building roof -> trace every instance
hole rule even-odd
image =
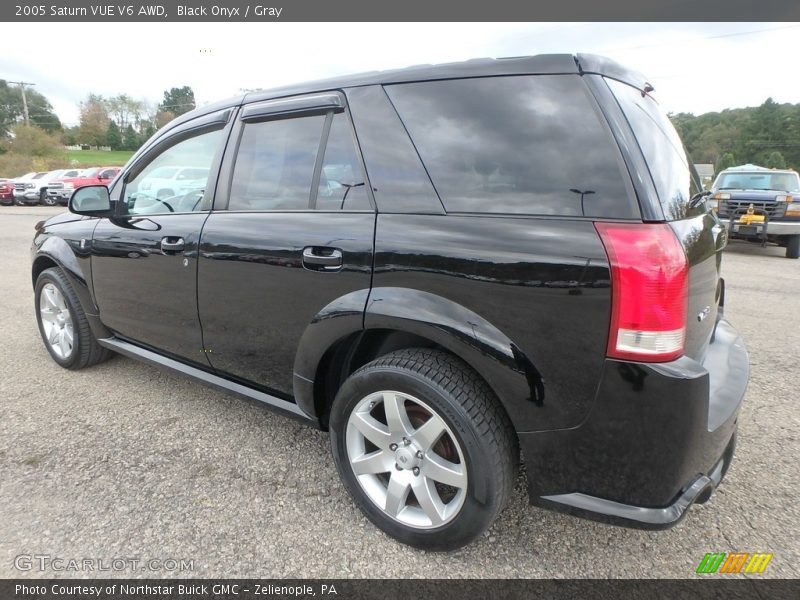
[[[698,163],[694,165],[697,172],[699,176],[704,177],[713,177],[714,173],[714,165],[709,163]]]

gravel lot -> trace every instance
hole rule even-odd
[[[204,386],[120,356],[83,372],[64,371],[49,358],[35,326],[30,275],[29,248],[35,222],[63,210],[40,207],[0,207],[0,250],[3,286],[0,320],[6,349],[0,395],[0,577],[92,576],[88,573],[20,572],[12,567],[15,555],[42,554],[64,558],[194,559],[194,572],[162,572],[164,576],[237,577],[691,577],[704,554],[710,551],[774,552],[774,557],[763,577],[800,577],[800,512],[798,505],[800,337],[800,262],[783,259],[783,249],[733,242],[726,253],[727,315],[741,331],[751,355],[752,375],[741,418],[738,454],[724,484],[707,505],[694,507],[684,521],[667,532],[644,532],[599,524],[530,507],[520,479],[512,503],[487,535],[469,547],[451,554],[427,554],[398,544],[371,525],[355,507],[340,484],[329,454],[326,434]],[[120,576],[152,576],[160,573],[122,571]]]

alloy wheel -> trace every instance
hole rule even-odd
[[[466,460],[458,441],[444,420],[427,404],[415,397],[396,391],[380,391],[363,398],[349,415],[346,431],[346,447],[349,463],[362,489],[372,502],[389,517],[407,526],[420,529],[429,529],[442,526],[456,517],[465,502],[468,481]]]
[[[71,314],[61,291],[53,283],[48,283],[42,287],[40,295],[40,316],[46,340],[54,354],[63,360],[70,357],[74,349],[74,328]]]

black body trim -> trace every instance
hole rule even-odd
[[[696,503],[702,504],[708,499],[721,482],[732,460],[735,447],[736,435],[731,438],[725,453],[708,475],[700,475],[668,506],[661,508],[635,506],[595,497],[580,493],[574,493],[546,496],[536,499],[534,503],[543,507],[597,521],[634,528],[652,530],[660,530],[672,528],[685,517],[690,507]]]
[[[304,114],[311,112],[325,112],[329,111],[340,112],[344,109],[344,101],[341,93],[321,93],[294,98],[271,100],[249,104],[242,108],[240,119],[244,121],[252,121],[270,117],[279,117],[291,115]]]
[[[100,345],[131,358],[162,368],[171,372],[191,377],[204,383],[243,398],[260,402],[267,405],[272,409],[280,413],[311,424],[316,422],[305,413],[295,404],[218,376],[200,369],[166,357],[155,352],[145,349],[123,340],[112,337],[97,340]]]

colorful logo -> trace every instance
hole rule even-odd
[[[766,570],[767,566],[773,557],[773,553],[748,553],[744,552],[736,553],[729,553],[719,552],[717,553],[706,553],[696,570],[697,573],[705,574],[722,573],[728,574],[749,573],[762,573]]]

